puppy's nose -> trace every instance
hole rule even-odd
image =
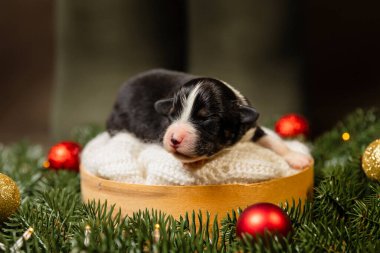
[[[171,142],[172,146],[177,146],[182,142],[182,138],[175,138],[174,135],[171,139]]]

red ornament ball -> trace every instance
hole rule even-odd
[[[269,203],[258,203],[248,207],[243,211],[238,219],[236,227],[236,231],[238,236],[242,238],[243,234],[247,233],[251,235],[255,238],[257,234],[263,236],[265,231],[266,231],[286,237],[292,228],[291,222],[289,216],[279,207],[273,204]]]
[[[290,114],[282,116],[276,123],[275,126],[275,131],[282,137],[296,137],[300,135],[304,135],[305,136],[308,134],[309,130],[309,125],[307,120],[303,117],[299,115],[295,114]]]
[[[44,167],[52,169],[63,169],[75,171],[79,171],[80,160],[79,156],[81,149],[80,145],[74,142],[68,141],[63,141],[51,147],[48,154],[48,160],[44,163]]]

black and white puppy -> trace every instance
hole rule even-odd
[[[212,78],[198,77],[184,73],[160,69],[155,69],[140,74],[128,80],[120,90],[112,112],[107,122],[107,130],[112,135],[121,131],[127,131],[146,142],[162,143],[164,148],[184,163],[189,163],[209,158],[228,147],[232,146],[242,139],[254,141],[263,146],[271,149],[283,157],[292,167],[300,169],[310,164],[311,157],[290,150],[283,141],[266,134],[264,130],[256,124],[259,114],[251,105],[249,101],[237,90],[225,82]]]

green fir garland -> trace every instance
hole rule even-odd
[[[300,205],[296,207],[283,202],[283,208],[291,218],[294,230],[288,238],[278,238],[269,234],[252,242],[251,238],[237,239],[235,233],[235,226],[238,215],[234,210],[222,217],[211,217],[206,213],[201,214],[196,211],[186,214],[178,220],[157,210],[142,210],[131,217],[121,217],[120,212],[111,206],[94,202],[82,203],[80,196],[79,174],[63,171],[54,172],[41,168],[46,155],[41,147],[23,142],[9,146],[0,146],[0,171],[14,179],[20,188],[22,199],[20,210],[0,226],[0,241],[6,249],[10,249],[29,226],[35,230],[32,236],[19,250],[25,252],[235,252],[239,251],[264,252],[380,252],[380,183],[368,180],[362,171],[360,159],[365,147],[371,142],[380,137],[380,114],[375,110],[357,110],[340,123],[333,129],[317,139],[313,144],[313,155],[315,159],[315,186],[313,200],[306,202],[302,213]],[[103,129],[91,126],[76,128],[73,134],[75,140],[84,144]],[[341,136],[344,131],[350,133],[351,139],[343,142]],[[159,241],[154,238],[154,233],[159,233]],[[218,226],[217,219],[222,219],[221,227]],[[155,232],[155,224],[159,224],[159,228]]]

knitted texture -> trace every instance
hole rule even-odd
[[[252,183],[295,174],[298,171],[290,168],[283,158],[271,151],[252,142],[240,142],[230,148],[225,150],[214,157],[204,162],[184,165],[171,154],[157,144],[149,144],[143,143],[131,134],[127,133],[119,133],[111,138],[108,133],[105,132],[100,134],[87,144],[82,153],[82,165],[90,172],[100,177],[117,181],[136,184],[159,185],[204,185],[209,184]],[[298,142],[293,142],[290,146],[302,152],[308,152],[306,146]]]

